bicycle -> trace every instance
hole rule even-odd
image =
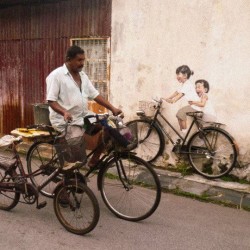
[[[109,134],[109,137],[103,136],[103,143],[105,146],[105,152],[97,164],[85,172],[83,181],[86,185],[91,175],[97,174],[97,186],[103,200],[108,209],[119,218],[130,221],[139,221],[147,218],[154,213],[160,203],[161,193],[161,187],[159,179],[156,173],[150,165],[142,159],[138,157],[128,149],[129,145],[129,141],[124,138],[119,132],[118,123],[121,124],[121,120],[112,116],[112,122],[108,114],[101,114],[86,117],[85,121],[89,120],[93,127],[98,124],[101,125],[103,131]],[[43,173],[36,178],[35,174],[31,179],[34,184],[39,185],[49,173],[47,166],[52,164],[50,162],[57,158],[53,143],[53,140],[46,142],[36,142],[30,149],[28,153],[27,160],[28,172],[41,171]],[[51,155],[47,157],[48,161],[44,162],[40,156],[43,148],[51,148]],[[54,197],[53,187],[49,190],[40,189],[40,192],[49,197]],[[91,157],[102,145],[100,145],[86,155],[87,159]]]
[[[98,222],[100,213],[98,202],[95,196],[91,190],[79,180],[79,174],[75,173],[71,170],[63,171],[63,165],[59,163],[56,168],[52,170],[39,186],[27,181],[42,173],[40,170],[26,174],[19,154],[17,150],[17,145],[22,142],[21,137],[16,138],[14,137],[11,141],[9,146],[11,151],[1,155],[0,160],[0,209],[8,211],[14,208],[19,202],[27,204],[32,204],[36,203],[36,208],[40,209],[46,206],[46,201],[40,202],[39,204],[39,192],[51,182],[60,176],[56,185],[53,195],[54,200],[53,203],[55,214],[61,224],[70,232],[81,235],[88,233],[94,229]],[[47,155],[42,155],[45,160]]]
[[[193,118],[185,137],[181,136],[174,127],[161,112],[162,104],[163,100],[153,100],[157,103],[154,106],[155,111],[153,117],[146,116],[145,112],[140,110],[136,112],[139,117],[140,118],[130,121],[126,124],[128,127],[133,126],[137,128],[137,146],[134,150],[137,154],[137,155],[150,163],[154,162],[164,151],[167,137],[174,147],[172,151],[177,154],[183,155],[187,155],[189,162],[196,172],[204,177],[212,179],[221,177],[229,173],[235,165],[237,160],[238,150],[235,142],[232,136],[228,132],[221,128],[222,123],[211,122],[213,123],[205,123],[202,120],[202,112],[191,112],[186,114]],[[170,134],[164,127],[163,122],[177,135],[178,139],[174,141]],[[196,127],[197,131],[195,133],[191,133],[192,127]],[[162,123],[159,119],[158,116],[162,119]],[[188,140],[189,134],[191,136]]]

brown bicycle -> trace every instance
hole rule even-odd
[[[53,191],[54,207],[55,214],[62,225],[69,231],[73,233],[83,235],[93,230],[98,222],[100,213],[97,199],[93,193],[81,180],[82,176],[77,169],[73,170],[67,170],[63,169],[62,161],[57,160],[63,158],[63,155],[57,154],[56,158],[50,158],[50,148],[43,148],[43,149],[34,161],[38,161],[42,158],[42,162],[37,170],[25,173],[23,165],[19,154],[17,150],[17,145],[22,142],[22,138],[15,138],[9,146],[8,151],[2,153],[0,157],[0,209],[5,210],[11,210],[19,203],[32,204],[36,203],[36,208],[40,209],[46,206],[46,201],[39,202],[39,193],[45,188],[49,186],[52,182],[55,187]],[[46,178],[38,185],[29,182],[30,178],[32,180],[38,176],[44,175],[46,171]]]

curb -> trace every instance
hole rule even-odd
[[[234,182],[229,182],[223,181],[219,179],[214,180],[210,180],[206,179],[199,175],[195,174],[187,176],[183,176],[179,173],[173,172],[167,170],[155,169],[159,177],[163,190],[172,191],[170,192],[182,194],[188,196],[216,203],[220,203],[226,205],[236,207],[240,209],[245,209],[250,211],[250,185],[246,184],[242,184]]]

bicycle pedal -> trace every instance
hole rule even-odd
[[[36,205],[38,206],[35,208],[39,209],[43,208],[48,204],[46,203],[48,202],[44,201],[42,202]]]

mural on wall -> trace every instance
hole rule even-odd
[[[208,101],[212,103],[217,115],[217,121],[225,124],[224,128],[233,136],[239,147],[239,170],[242,174],[241,178],[250,179],[250,132],[248,128],[250,120],[250,105],[248,93],[250,92],[250,62],[248,56],[250,52],[249,42],[250,36],[248,29],[250,19],[250,5],[248,0],[240,0],[236,7],[233,1],[222,0],[214,1],[173,1],[159,0],[156,5],[151,0],[125,1],[114,1],[112,6],[111,71],[111,90],[113,101],[123,105],[123,109],[127,114],[127,120],[135,119],[138,103],[143,104],[152,114],[151,107],[152,97],[157,96],[169,97],[176,89],[174,72],[178,66],[184,64],[189,66],[196,73],[192,77],[193,84],[200,79],[205,79],[209,84]],[[163,112],[171,121],[175,127],[179,127],[178,120],[174,119],[177,112],[184,105],[184,97],[173,105],[165,102],[162,106]],[[165,153],[174,163],[174,159],[168,144]],[[126,95],[117,95],[121,92],[130,94],[129,103]]]

